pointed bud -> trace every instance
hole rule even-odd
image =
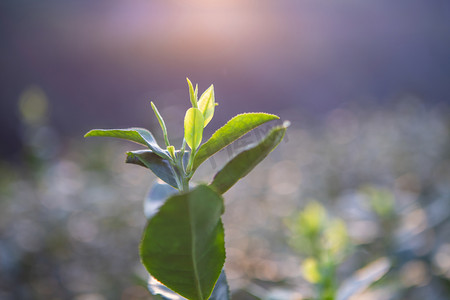
[[[214,87],[212,84],[201,96],[198,102],[198,108],[199,108],[203,115],[204,121],[204,127],[208,126],[207,125],[211,120],[214,114],[215,104],[215,100]]]
[[[176,158],[175,155],[175,147],[171,145],[167,147],[167,150],[172,158],[174,159]]]
[[[197,99],[197,92],[195,91],[194,90],[193,86],[191,82],[188,78],[186,78],[188,83],[189,89],[190,99],[193,108],[198,108]]]

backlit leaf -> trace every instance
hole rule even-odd
[[[215,102],[214,87],[212,84],[201,96],[198,102],[198,107],[202,113],[203,114],[204,122],[204,127],[206,127],[213,117],[215,108]]]
[[[186,142],[191,149],[197,149],[201,142],[203,133],[204,123],[203,116],[201,112],[198,108],[189,108],[186,113],[184,123],[184,128],[185,132],[184,134]]]
[[[234,117],[230,120],[222,127],[215,132],[208,141],[203,144],[199,149],[195,157],[193,170],[197,169],[198,166],[211,156],[248,132],[257,127],[271,120],[279,119],[279,117],[275,115],[263,113],[247,113],[245,114],[241,114]]]
[[[248,146],[245,150],[241,152],[232,159],[215,175],[211,185],[215,190],[222,194],[228,190],[232,186],[240,179],[246,175],[260,162],[279,144],[284,136],[286,130],[286,126],[279,126],[272,129],[266,137],[258,143]]]

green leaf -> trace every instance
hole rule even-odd
[[[90,137],[94,136],[99,137],[111,137],[129,140],[140,144],[148,146],[153,152],[161,157],[166,159],[170,159],[168,152],[162,149],[158,144],[151,133],[147,130],[143,128],[130,128],[126,129],[95,129],[90,131],[86,133],[84,137]]]
[[[198,102],[198,108],[199,108],[203,115],[204,121],[204,127],[208,126],[207,125],[211,120],[214,114],[215,106],[215,102],[214,87],[212,84],[201,96]]]
[[[193,150],[197,149],[201,142],[203,133],[204,123],[203,116],[201,112],[198,108],[189,108],[186,113],[184,122],[184,126],[185,134],[184,132],[185,139],[190,148]]]
[[[228,162],[215,176],[210,186],[220,193],[223,194],[240,179],[246,175],[260,162],[280,143],[285,133],[287,125],[285,126],[278,126],[272,129],[263,140],[256,144],[249,145],[245,150],[241,152]]]
[[[159,210],[147,223],[140,246],[140,254],[142,262],[150,274],[167,287],[186,298],[192,300],[205,300],[209,298],[219,277],[225,260],[224,233],[221,217],[224,207],[222,197],[206,185],[200,185],[186,193],[176,195],[169,197]]]
[[[152,295],[156,295],[160,296],[164,300],[186,300],[186,299],[168,288],[159,282],[152,276],[150,275],[148,283],[148,288]],[[229,292],[229,288],[224,270],[223,269],[215,285],[212,293],[208,300],[229,300],[230,298]]]
[[[153,152],[149,150],[138,150],[136,151],[131,151],[127,153],[126,163],[130,163],[135,164],[149,168],[154,174],[165,182],[174,187],[178,188],[177,181],[176,183],[174,171],[170,164],[168,160],[164,159],[157,155]]]
[[[170,146],[170,143],[168,139],[167,129],[164,121],[157,108],[151,100],[151,105],[154,112],[157,118],[161,128],[163,132],[164,139],[166,144],[166,146]]]
[[[279,117],[275,115],[263,113],[247,113],[245,114],[240,114],[234,117],[230,120],[222,127],[215,132],[207,142],[206,142],[199,148],[194,161],[193,170],[197,170],[198,166],[211,156],[248,132],[257,127],[271,120],[279,119]]]

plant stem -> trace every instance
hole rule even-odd
[[[181,192],[185,192],[189,190],[189,182],[190,178],[186,175],[183,164],[184,149],[181,150],[183,151],[179,152],[179,156],[173,161],[172,162],[172,168],[175,175],[176,183],[177,181],[178,190]]]

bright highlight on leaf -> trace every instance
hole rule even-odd
[[[202,140],[203,131],[204,125],[203,115],[198,108],[189,108],[186,113],[184,123],[184,131],[185,131],[184,135],[186,142],[192,150],[196,150],[199,146]]]
[[[215,104],[214,86],[212,84],[201,96],[198,102],[198,107],[202,113],[204,118],[204,127],[206,127],[213,117],[214,114]]]
[[[217,152],[233,142],[248,132],[257,127],[269,121],[279,119],[279,117],[275,115],[263,113],[244,113],[246,114],[241,114],[234,117],[230,120],[222,127],[215,132],[208,141],[203,144],[199,149],[195,157],[193,169],[195,170],[202,163]]]

